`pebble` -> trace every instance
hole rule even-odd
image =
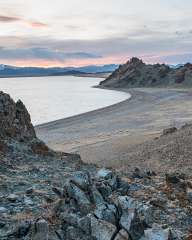
[[[113,175],[112,171],[111,171],[107,169],[103,168],[99,170],[97,174],[98,178],[103,178],[107,180],[107,179],[111,179]]]
[[[9,210],[8,209],[4,207],[0,207],[0,214],[5,213]]]
[[[24,204],[27,205],[33,205],[34,204],[32,200],[31,199],[31,198],[25,196],[24,199]]]
[[[15,194],[11,194],[7,196],[7,199],[11,202],[16,202],[18,200],[18,196]]]

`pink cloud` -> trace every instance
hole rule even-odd
[[[26,20],[20,17],[10,16],[0,15],[0,23],[9,23],[18,21],[20,22],[27,23],[27,25],[33,28],[44,28],[48,27],[48,25],[42,22],[38,21],[34,21]]]
[[[2,59],[3,62],[7,64],[19,66],[26,66],[45,67],[57,67],[55,66],[65,67],[72,66],[77,67],[89,65],[100,65],[116,63],[123,63],[128,60],[129,57],[127,56],[105,56],[107,57],[88,59],[67,59],[64,61],[59,60],[55,59],[46,60],[38,59],[19,59],[15,60],[9,59],[10,60],[4,59]]]
[[[41,22],[35,21],[27,21],[28,25],[29,25],[34,28],[46,28],[49,26],[46,24]]]

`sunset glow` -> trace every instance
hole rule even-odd
[[[148,0],[146,6],[146,0],[122,0],[118,1],[112,0],[99,0],[94,2],[89,0],[71,0],[70,2],[63,0],[30,0],[26,1],[22,0],[3,0],[0,4],[0,62],[4,64],[9,64],[19,66],[80,66],[94,64],[98,64],[123,63],[133,56],[141,57],[148,62],[164,62],[171,63],[186,62],[191,59],[192,39],[192,30],[190,24],[192,17],[189,9],[192,7],[192,2],[188,0],[181,1],[175,0],[171,0],[168,2],[164,0]]]

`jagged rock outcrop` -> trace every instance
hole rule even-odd
[[[99,86],[104,87],[113,87],[117,88],[126,87],[145,87],[166,86],[182,85],[185,86],[192,85],[192,64],[188,63],[175,69],[171,68],[167,65],[163,64],[156,64],[152,65],[143,63],[143,61],[139,59],[134,57],[127,62],[123,65],[120,65],[118,69],[113,72],[108,78],[100,83]]]
[[[97,177],[100,175],[99,170],[94,166],[82,164],[78,166],[78,162],[68,162],[65,168],[59,171],[58,164],[62,162],[55,159],[56,168],[51,171],[52,165],[44,173],[48,176],[49,184],[41,180],[42,169],[39,173],[35,171],[35,180],[29,179],[30,184],[36,184],[33,189],[29,188],[22,192],[17,190],[26,189],[21,182],[14,184],[17,192],[11,196],[3,195],[0,199],[1,206],[0,229],[0,239],[5,240],[17,240],[22,239],[27,240],[31,239],[33,240],[50,239],[55,240],[59,239],[74,240],[133,240],[146,239],[156,240],[159,236],[163,240],[180,240],[187,236],[187,230],[190,229],[191,216],[189,207],[190,201],[183,202],[182,198],[176,194],[181,182],[184,181],[189,190],[191,187],[187,179],[183,181],[183,176],[173,173],[165,178],[157,176],[147,177],[144,173],[142,178],[119,178],[115,172],[111,172],[110,178]],[[111,194],[107,197],[101,194],[102,198],[100,202],[96,202],[94,198],[94,191],[99,191],[99,183],[103,183],[107,190],[107,186],[111,188]],[[127,194],[122,195],[121,188],[123,182],[127,182],[130,190]],[[108,182],[113,179],[118,179],[116,186],[113,190]],[[60,179],[55,178],[56,169],[59,173]],[[58,187],[50,188],[50,184],[57,184]],[[160,198],[163,204],[157,204]],[[19,172],[20,176],[25,174]]]
[[[15,103],[11,97],[7,94],[2,92],[0,92],[0,139],[5,139],[9,138],[21,141],[27,141],[31,140],[36,137],[35,131],[31,122],[30,116],[26,108],[22,102],[20,100]]]
[[[45,143],[38,139],[35,132],[34,128],[31,122],[31,118],[24,104],[19,100],[16,102],[7,94],[3,92],[0,92],[0,155],[3,154],[8,156],[4,163],[7,164],[11,162],[16,164],[23,159],[28,159],[29,155],[40,155],[44,156],[53,154],[53,151],[48,148]],[[2,160],[0,157],[0,163]]]
[[[30,121],[30,116],[22,103],[15,104],[8,95],[2,93],[1,115],[5,121],[1,121],[2,126],[1,139],[3,152],[0,151],[0,240],[112,240],[139,240],[146,239],[178,240],[190,236],[191,220],[191,198],[192,185],[187,177],[174,173],[161,177],[150,171],[145,172],[137,168],[135,172],[129,175],[104,168],[100,169],[97,166],[83,163],[79,155],[53,152],[35,137],[35,133]],[[13,127],[16,131],[12,131],[12,122],[16,122]],[[8,123],[5,122],[6,116]]]

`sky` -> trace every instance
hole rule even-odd
[[[94,64],[98,65],[115,63],[120,64],[126,61],[133,56],[140,57],[145,61],[151,63],[164,63],[175,64],[188,62],[192,62],[192,0],[96,0],[0,0],[0,63],[21,66],[41,66],[45,67],[56,66],[81,66]]]

